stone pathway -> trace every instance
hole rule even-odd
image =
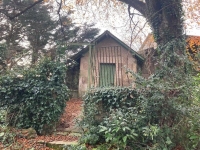
[[[78,142],[76,141],[70,141],[72,142],[68,141],[54,141],[46,143],[46,146],[54,150],[63,150],[65,147],[74,145],[78,145]],[[43,143],[43,141],[40,141],[40,143]],[[65,149],[67,150],[67,148]]]

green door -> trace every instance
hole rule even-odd
[[[116,67],[115,64],[101,63],[100,66],[100,78],[99,82],[100,84],[98,85],[103,86],[114,86],[115,72],[116,68],[115,70]]]

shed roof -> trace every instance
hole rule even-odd
[[[144,58],[134,50],[132,48],[125,44],[125,43],[115,36],[113,34],[107,30],[105,32],[100,35],[91,42],[90,43],[95,45],[102,41],[104,39],[108,37],[110,37],[120,45],[126,49],[126,50],[130,51],[133,55],[134,56],[135,56],[138,61],[143,62],[144,60]],[[71,59],[76,60],[82,57],[84,53],[85,54],[87,51],[88,53],[89,47],[88,45],[86,48],[84,48],[80,51],[71,57]]]

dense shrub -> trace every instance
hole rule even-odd
[[[197,98],[199,94],[190,94],[188,89],[195,89],[199,90],[198,86],[191,83],[192,79],[187,78],[183,86],[179,86],[179,83],[172,80],[161,79],[159,76],[151,76],[148,80],[136,75],[138,85],[136,89],[122,87],[104,88],[93,89],[86,94],[84,99],[85,107],[84,117],[81,124],[86,130],[86,132],[82,138],[81,142],[92,144],[108,143],[106,145],[110,144],[110,148],[112,147],[122,149],[129,148],[135,150],[145,149],[158,150],[169,150],[179,148],[177,147],[188,149],[198,149],[200,139],[199,132],[199,99]],[[196,95],[195,98],[190,95]]]
[[[65,64],[58,62],[53,62],[46,59],[39,64],[36,68],[32,69],[26,70],[17,75],[14,73],[4,76],[0,77],[0,93],[1,107],[9,107],[8,120],[9,124],[21,128],[27,128],[31,127],[35,129],[39,134],[45,133],[45,131],[50,131],[55,124],[58,120],[64,109],[66,104],[66,100],[68,100],[69,96],[69,91],[67,87],[64,82],[65,76],[66,68]]]
[[[121,137],[128,133],[129,133],[128,128],[130,124],[127,126],[124,124],[120,126],[117,126],[122,123],[123,119],[128,120],[126,121],[131,121],[130,118],[123,118],[122,116],[117,116],[116,118],[115,113],[117,113],[123,115],[128,114],[128,112],[132,109],[125,109],[127,108],[131,108],[134,106],[138,106],[138,104],[137,100],[139,95],[135,89],[133,89],[125,87],[121,88],[122,87],[111,87],[109,88],[103,88],[93,89],[86,94],[84,98],[84,117],[81,123],[81,127],[88,129],[86,133],[83,136],[80,141],[83,143],[95,144],[100,142],[104,142],[105,140],[112,143],[110,138],[112,138],[111,136],[118,138],[118,142],[119,141],[122,140]],[[112,130],[111,128],[116,128],[114,127],[118,128],[113,130],[119,130],[115,132],[117,133],[112,133],[111,134]],[[136,111],[136,112],[141,111],[139,106]],[[107,128],[110,132],[111,133],[106,132]],[[118,120],[116,119],[120,117],[121,119]],[[117,137],[117,135],[122,135],[119,137]],[[119,111],[123,111],[123,114]],[[126,138],[129,138],[128,134]],[[123,131],[125,126],[125,131]],[[106,133],[106,137],[105,135],[104,133]],[[133,135],[137,134],[133,133]],[[123,143],[118,143],[121,144]]]
[[[111,110],[114,109],[126,107],[130,107],[136,105],[136,100],[138,97],[138,96],[137,92],[133,89],[125,87],[124,88],[118,87],[110,87],[106,88],[102,88],[92,89],[85,95],[84,100],[84,108],[85,106],[84,112],[85,120],[88,117],[89,120],[85,122],[89,123],[90,122],[92,124],[99,124],[102,120],[105,117],[109,115]]]
[[[192,107],[190,109],[190,117],[187,122],[188,122],[185,126],[189,127],[187,131],[187,137],[189,138],[190,142],[191,143],[186,144],[187,147],[191,149],[190,147],[192,147],[192,149],[200,149],[200,74],[197,74],[194,78],[194,87],[191,92],[193,93],[193,100]]]

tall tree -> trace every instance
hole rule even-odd
[[[36,6],[32,8],[24,14],[18,17],[22,25],[25,27],[26,31],[27,40],[30,42],[29,48],[32,52],[32,54],[31,59],[32,57],[31,63],[34,64],[38,61],[39,55],[44,53],[44,48],[48,43],[48,42],[51,38],[53,34],[52,35],[53,29],[57,28],[56,27],[56,22],[52,20],[50,14],[48,10],[48,5],[36,5]],[[29,5],[34,2],[32,1],[34,0],[27,0],[29,1],[25,1],[24,5]]]
[[[4,57],[5,59],[5,66],[6,64],[5,70],[6,68],[8,69],[12,67],[16,62],[16,60],[14,60],[14,56],[15,57],[23,52],[23,46],[19,44],[19,43],[23,41],[24,37],[24,29],[21,24],[17,19],[15,21],[11,21],[5,14],[14,14],[19,11],[20,11],[11,0],[6,1],[4,0],[1,6],[1,11],[5,13],[0,13],[0,21],[1,19],[0,26],[0,41],[6,45],[6,49]],[[9,63],[9,68],[8,66]]]
[[[3,2],[3,6],[0,12],[2,21],[0,27],[1,36],[0,40],[3,42],[6,42],[7,48],[8,51],[12,51],[8,55],[10,59],[16,57],[16,52],[20,52],[24,49],[27,49],[26,54],[31,55],[31,63],[34,65],[41,56],[50,54],[53,60],[56,54],[56,50],[57,44],[65,44],[69,42],[80,42],[89,41],[94,38],[94,36],[98,33],[98,29],[94,28],[92,26],[85,24],[82,28],[75,25],[70,17],[72,13],[71,11],[67,13],[59,14],[59,17],[55,18],[56,14],[54,12],[53,16],[50,12],[51,5],[49,4],[38,3],[32,7],[28,7],[35,3],[35,0],[20,1],[22,0],[9,0]],[[75,48],[77,49],[77,47],[70,47],[70,49]],[[25,13],[22,13],[24,9],[26,9]],[[66,50],[65,48],[63,54]],[[16,16],[18,17],[11,17]]]

